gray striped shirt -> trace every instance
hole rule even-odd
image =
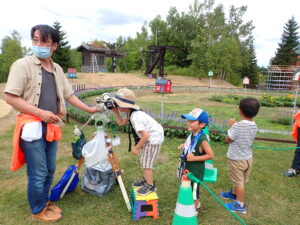
[[[251,158],[253,153],[251,146],[253,142],[257,132],[257,126],[255,122],[246,120],[242,120],[242,121],[235,123],[228,131],[228,137],[233,141],[229,144],[229,148],[227,153],[227,157],[232,160],[247,160]]]

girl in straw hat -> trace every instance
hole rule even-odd
[[[157,158],[160,151],[161,145],[164,139],[164,132],[162,126],[155,120],[150,116],[144,112],[140,111],[140,107],[135,104],[135,96],[134,92],[128,89],[124,88],[117,91],[115,97],[113,98],[117,106],[113,110],[117,123],[121,126],[125,125],[129,122],[134,130],[136,136],[138,137],[135,145],[131,152],[134,156],[141,152],[140,157],[140,163],[143,170],[143,179],[133,182],[133,187],[138,188],[137,193],[140,195],[146,195],[152,192],[156,192],[156,186],[153,179],[153,168]],[[120,112],[125,112],[127,116],[123,119],[120,115]]]

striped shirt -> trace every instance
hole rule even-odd
[[[229,144],[229,148],[227,153],[227,157],[232,160],[247,160],[251,158],[253,153],[251,146],[253,142],[257,132],[257,127],[255,122],[246,120],[242,120],[242,121],[235,123],[228,131],[228,137],[233,141]]]

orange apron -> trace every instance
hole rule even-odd
[[[300,127],[300,112],[299,112],[297,113],[292,117],[296,120],[295,121],[293,127],[292,136],[297,143],[298,133],[298,127]]]
[[[25,163],[26,163],[24,154],[20,146],[20,138],[23,126],[27,123],[33,122],[37,122],[42,121],[39,117],[33,115],[27,114],[19,114],[16,119],[16,125],[14,133],[13,142],[13,152],[11,164],[11,170],[15,171],[22,167]],[[47,124],[47,128],[46,139],[49,143],[55,140],[60,140],[62,132],[60,127],[53,124]]]

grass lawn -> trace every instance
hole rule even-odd
[[[227,122],[229,118],[236,118],[237,121],[240,120],[238,105],[229,104],[211,101],[208,100],[209,96],[207,89],[199,90],[186,92],[178,91],[171,94],[164,94],[164,110],[165,114],[171,114],[174,112],[178,112],[178,118],[182,114],[190,112],[195,107],[204,109],[206,111],[211,115],[217,125]],[[292,118],[292,113],[293,109],[286,107],[261,107],[259,113],[255,118],[258,128],[271,130],[286,131],[291,131],[292,127],[288,125],[275,124],[271,122],[272,118],[275,118],[283,114]],[[153,93],[153,91],[149,89],[139,90],[134,90],[137,96],[137,104],[144,110],[153,112],[159,114],[161,113],[162,103],[161,105],[162,98],[161,94],[157,93]],[[95,103],[95,97],[90,97],[85,100],[90,103]],[[213,94],[219,95],[223,93],[218,90],[214,90]],[[243,92],[239,93],[243,95]],[[258,93],[260,95],[264,93]]]
[[[83,192],[78,185],[75,192],[68,194],[56,204],[63,209],[63,219],[56,224],[94,224],[100,225],[155,224],[164,225],[171,224],[176,203],[180,182],[176,177],[176,170],[179,153],[176,147],[185,140],[166,138],[155,170],[155,178],[158,188],[160,216],[158,220],[146,217],[134,223],[124,203],[119,187],[115,186],[114,190],[103,197],[99,197]],[[278,151],[254,149],[254,167],[249,182],[246,187],[246,203],[248,207],[247,215],[239,215],[247,224],[264,225],[268,224],[277,225],[299,225],[300,217],[299,211],[300,205],[300,177],[292,178],[286,178],[281,174],[290,167],[293,156],[294,150]],[[1,148],[0,167],[0,224],[10,225],[23,224],[38,224],[31,220],[29,207],[27,202],[26,191],[27,180],[25,167],[15,172],[9,171],[11,156],[13,130],[10,130],[0,137]],[[167,112],[175,111],[179,113],[186,113],[196,106],[203,108],[216,117],[218,121],[224,120],[233,117],[239,118],[236,105],[208,102],[206,94],[200,93],[196,97],[194,93],[165,95],[165,108]],[[198,217],[199,224],[224,225],[239,224],[223,207],[213,199],[206,190],[202,187],[201,198],[203,208]],[[121,145],[115,148],[116,153],[120,166],[124,171],[123,180],[128,192],[130,192],[131,182],[141,176],[138,157],[127,152],[128,146],[127,135],[121,134]],[[214,166],[218,168],[218,181],[214,184],[207,184],[215,194],[230,188],[230,183],[227,172],[227,161],[226,154],[228,145],[222,143],[212,143],[212,147],[215,153]],[[57,159],[57,168],[53,185],[58,181],[68,166],[77,162],[72,158],[70,144],[72,136],[74,122],[63,126],[63,139],[59,144]],[[262,108],[256,120],[259,128],[290,131],[291,127],[272,124],[267,119],[276,114],[277,108]],[[156,112],[160,112],[160,95],[148,93],[149,94],[138,95],[138,104]],[[295,147],[295,145],[257,141],[255,141],[254,146],[281,147]],[[94,130],[93,126],[84,129],[86,138],[90,138]],[[282,139],[290,139],[288,135],[274,134],[274,137]],[[273,137],[269,133],[268,137]]]
[[[118,224],[170,224],[172,220],[180,183],[175,176],[178,155],[177,146],[184,140],[174,139],[166,139],[155,170],[155,178],[158,186],[159,206],[161,216],[158,221],[151,218],[144,218],[135,223],[131,218],[124,203],[119,187],[115,186],[114,190],[103,197],[99,197],[83,192],[78,185],[75,192],[67,195],[56,203],[64,210],[64,218],[56,224],[106,224],[111,225]],[[248,224],[299,224],[300,218],[299,211],[300,187],[299,178],[287,178],[282,176],[282,172],[289,168],[293,155],[293,151],[254,150],[255,163],[251,178],[247,186],[246,201],[249,208],[246,215],[241,215],[242,219]],[[0,180],[0,212],[1,224],[37,224],[30,219],[30,213],[26,197],[26,186],[27,180],[25,167],[15,172],[9,171],[11,152],[11,143],[12,129],[0,138],[2,145],[0,164],[1,175]],[[202,188],[201,199],[204,208],[198,216],[200,224],[238,224],[233,217],[220,206],[206,191]],[[121,167],[124,171],[123,179],[129,194],[130,188],[130,183],[141,175],[137,156],[132,156],[127,151],[127,135],[121,135],[122,144],[115,149]],[[219,170],[217,183],[207,185],[217,194],[230,188],[230,182],[228,178],[226,164],[226,156],[227,146],[222,143],[211,143],[216,156],[214,164]],[[77,162],[72,158],[70,144],[72,135],[73,125],[69,124],[64,127],[64,136],[59,145],[57,160],[57,168],[54,184],[58,181],[68,165]],[[292,147],[293,145],[280,144],[261,142],[256,142],[254,145],[278,147]],[[90,138],[93,131],[92,126],[85,129],[86,136]]]

